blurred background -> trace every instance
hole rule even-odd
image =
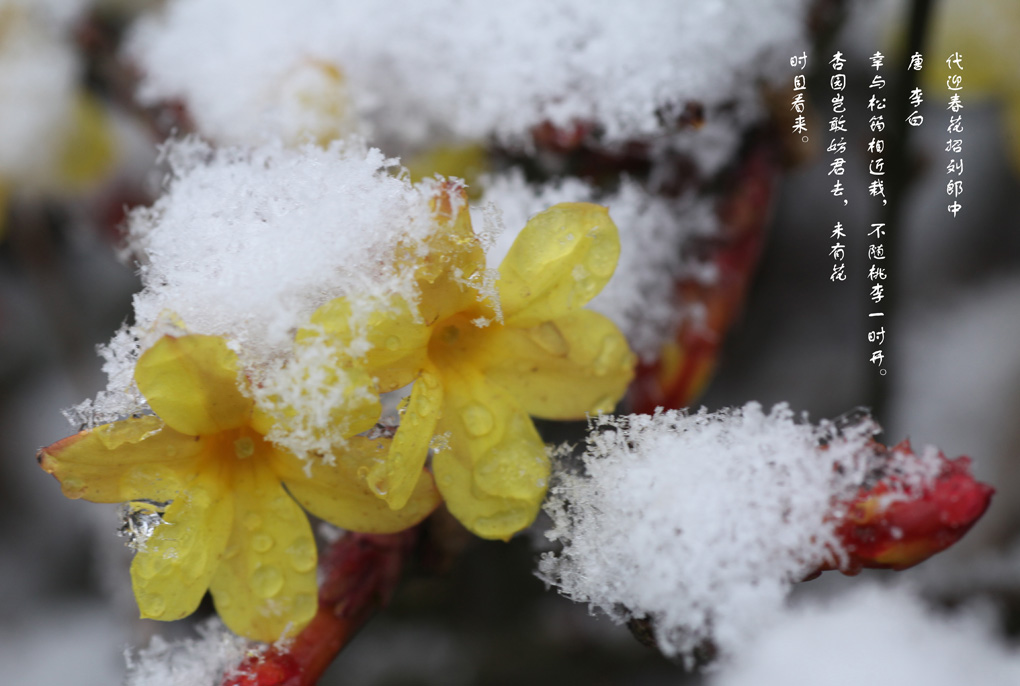
[[[767,407],[782,401],[818,421],[864,406],[874,408],[889,445],[908,437],[917,446],[936,444],[949,456],[971,455],[976,475],[999,491],[988,514],[957,547],[905,573],[929,597],[950,606],[981,596],[996,608],[1004,637],[1020,633],[1020,540],[1020,422],[1020,193],[1020,14],[1009,0],[933,2],[924,33],[923,125],[911,130],[895,173],[903,186],[897,211],[889,217],[865,191],[867,158],[862,149],[871,53],[897,54],[909,34],[910,8],[903,2],[816,3],[808,31],[812,141],[790,134],[792,90],[775,92],[771,119],[754,134],[768,138],[784,170],[769,203],[764,246],[744,301],[718,352],[714,377],[694,405],[717,409],[756,400]],[[141,287],[132,266],[117,259],[123,208],[150,201],[158,186],[155,145],[171,131],[186,129],[188,120],[174,107],[143,108],[132,99],[134,71],[118,54],[123,29],[150,3],[99,2],[54,15],[54,25],[40,28],[18,15],[20,5],[0,0],[0,114],[34,101],[62,111],[11,111],[0,148],[0,542],[0,669],[7,684],[118,684],[125,675],[124,649],[144,646],[156,633],[170,639],[192,635],[200,616],[170,625],[138,620],[128,577],[129,551],[117,535],[117,507],[68,501],[32,458],[36,450],[76,431],[61,413],[106,386],[96,350],[131,316],[131,295]],[[328,671],[321,684],[674,684],[701,681],[637,642],[628,631],[547,590],[533,574],[543,544],[540,524],[506,544],[461,539],[462,552],[439,569],[413,569],[388,610],[372,621]],[[827,61],[836,49],[846,54],[857,153],[848,158],[846,207],[832,197],[824,128],[830,112]],[[873,346],[868,341],[867,226],[885,220],[896,249],[886,266],[891,275],[883,377],[869,361]],[[947,210],[946,186],[948,97],[939,63],[956,50],[964,55],[964,206],[955,218]],[[847,281],[831,283],[830,233],[836,220],[847,227]],[[820,595],[858,581],[831,572],[796,592]],[[580,436],[584,426],[548,427],[550,440]],[[35,64],[34,77],[8,76],[4,69],[16,62]],[[48,81],[73,79],[64,96],[40,93]],[[16,100],[27,82],[37,98]]]

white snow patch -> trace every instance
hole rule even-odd
[[[738,409],[687,416],[677,411],[596,419],[583,456],[585,475],[560,473],[545,508],[554,521],[548,536],[563,543],[562,553],[545,553],[539,563],[540,576],[576,602],[585,602],[618,621],[647,617],[655,624],[658,643],[664,653],[689,658],[702,641],[712,640],[724,655],[735,653],[781,609],[791,586],[829,559],[838,559],[841,549],[834,532],[833,507],[853,496],[868,474],[868,440],[878,427],[868,420],[838,431],[828,421],[816,426],[797,421],[788,406],[778,405],[766,414],[757,403]],[[920,464],[917,475],[932,475],[930,465]]]
[[[248,641],[229,632],[218,619],[213,618],[198,627],[199,637],[170,643],[155,635],[148,646],[134,653],[129,651],[125,654],[128,670],[124,686],[191,686],[220,684],[226,672],[237,666],[246,655],[249,645]]]
[[[175,0],[161,16],[141,23],[133,33],[128,52],[146,72],[140,94],[148,102],[178,98],[186,102],[202,133],[224,141],[279,134],[279,123],[266,120],[281,104],[266,96],[266,88],[286,82],[292,69],[311,60],[327,62],[346,73],[353,108],[371,125],[374,136],[412,147],[432,142],[438,135],[468,141],[487,138],[520,139],[544,120],[562,126],[577,120],[598,121],[608,142],[662,133],[661,113],[695,100],[709,109],[725,104],[733,106],[740,128],[761,115],[759,87],[764,82],[778,83],[789,76],[789,55],[803,50],[807,0],[746,0],[714,1],[640,0],[624,3],[602,0],[518,0],[508,3],[398,0],[378,4],[345,0]]]
[[[227,337],[256,381],[269,369],[278,369],[290,354],[294,335],[318,306],[345,294],[380,300],[398,294],[415,304],[417,296],[411,270],[400,268],[393,259],[398,245],[409,250],[423,249],[420,241],[435,228],[429,205],[433,182],[411,186],[395,161],[357,143],[335,143],[326,149],[312,145],[290,150],[276,144],[249,150],[227,148],[215,150],[193,138],[169,144],[165,152],[170,169],[164,195],[151,207],[136,210],[129,216],[128,237],[131,253],[139,260],[144,289],[134,297],[135,323],[118,333],[102,351],[109,380],[107,391],[95,401],[79,407],[78,420],[93,424],[137,411],[142,400],[133,385],[133,369],[139,355],[163,334],[197,333]]]
[[[817,686],[901,686],[908,683],[929,686],[958,686],[962,684],[980,684],[984,686],[1013,686],[1020,682],[1020,651],[1007,645],[997,636],[986,613],[972,611],[949,616],[935,612],[912,593],[901,588],[872,585],[858,588],[826,602],[816,602],[794,609],[760,633],[759,638],[709,682],[713,686],[783,686],[796,683]]]

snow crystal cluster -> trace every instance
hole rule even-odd
[[[494,208],[500,213],[504,227],[488,254],[489,266],[496,269],[529,217],[559,202],[596,202],[607,206],[619,232],[621,251],[616,271],[608,284],[589,304],[590,308],[608,317],[621,328],[635,352],[647,361],[657,358],[662,345],[687,313],[675,305],[673,292],[676,278],[690,276],[711,280],[713,274],[693,262],[684,262],[682,248],[692,237],[712,235],[718,223],[709,200],[689,195],[677,200],[648,192],[642,185],[626,178],[615,192],[602,195],[592,186],[576,178],[540,186],[528,185],[520,174],[508,174],[483,181],[485,208]]]
[[[798,422],[789,408],[780,404],[766,414],[756,402],[737,410],[686,415],[677,411],[595,420],[583,458],[584,474],[561,473],[546,506],[554,524],[547,536],[564,544],[561,552],[545,554],[539,564],[540,576],[574,601],[585,602],[618,621],[645,617],[653,622],[659,647],[667,654],[688,657],[708,640],[725,656],[740,648],[779,612],[792,585],[842,553],[834,532],[833,507],[851,498],[867,476],[868,441],[877,428],[870,420],[840,428]],[[917,477],[935,474],[920,464]]]
[[[283,117],[293,99],[310,93],[293,80],[315,88],[315,63],[341,74],[352,108],[376,140],[391,140],[399,152],[446,138],[454,140],[521,139],[534,126],[547,121],[560,126],[579,120],[599,123],[608,142],[661,134],[664,121],[689,102],[698,102],[710,111],[725,104],[738,130],[761,115],[759,85],[787,76],[789,54],[802,43],[808,0],[640,0],[624,3],[607,0],[519,0],[505,3],[399,0],[379,4],[341,0],[173,0],[162,16],[143,23],[134,33],[129,52],[145,71],[141,96],[149,102],[176,98],[185,102],[203,134],[232,143],[269,133],[285,136],[296,128]]]
[[[157,636],[153,637],[148,647],[140,649],[136,654],[130,652],[126,654],[128,670],[125,686],[191,686],[220,683],[225,673],[237,666],[248,650],[248,642],[228,631],[217,618],[198,626],[199,638],[170,643]]]
[[[226,336],[239,353],[243,366],[256,377],[280,366],[290,352],[296,330],[307,323],[313,310],[334,298],[350,294],[381,299],[400,293],[412,304],[417,298],[410,270],[400,270],[393,261],[398,245],[413,252],[434,228],[429,202],[431,185],[412,186],[405,176],[395,173],[396,162],[355,142],[291,149],[273,144],[254,149],[213,148],[193,139],[170,143],[164,152],[170,171],[164,195],[151,207],[134,210],[128,220],[128,247],[139,264],[144,288],[134,298],[135,321],[119,333],[102,352],[110,382],[106,393],[77,412],[81,422],[93,424],[135,411],[139,399],[132,387],[133,368],[139,354],[162,335],[188,333]]]
[[[958,686],[962,684],[980,684],[984,686],[1013,686],[1020,683],[1020,652],[1006,647],[986,616],[974,611],[949,617],[932,611],[916,596],[897,587],[863,586],[824,602],[817,601],[791,610],[759,637],[728,666],[710,681],[711,686],[785,686],[796,683],[838,686],[923,684],[927,686]]]

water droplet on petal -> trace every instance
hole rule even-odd
[[[614,396],[605,396],[596,402],[591,412],[600,412],[607,413],[612,412],[615,408],[617,400]]]
[[[306,540],[299,540],[288,547],[286,552],[288,554],[291,566],[295,571],[303,573],[307,572],[315,567],[317,556],[317,552],[313,542]]]
[[[414,404],[414,408],[417,414],[423,417],[429,415],[432,410],[432,404],[430,400],[427,396],[422,395],[417,398]]]
[[[284,578],[282,573],[276,566],[270,565],[260,565],[253,573],[251,577],[251,582],[252,588],[257,595],[263,598],[270,598],[278,594],[282,588],[284,583]]]
[[[64,493],[69,496],[73,494],[80,493],[84,486],[84,482],[80,479],[71,477],[65,477],[61,483]]]
[[[387,349],[391,351],[395,351],[399,349],[401,345],[401,339],[397,336],[389,336],[386,340],[384,344]]]
[[[550,354],[556,356],[564,356],[568,354],[569,350],[569,345],[559,329],[553,322],[546,322],[528,330],[528,335],[541,349]]]
[[[162,595],[156,594],[144,594],[138,598],[139,605],[144,615],[148,617],[157,619],[163,616],[166,610],[166,602]]]
[[[258,514],[254,512],[249,512],[244,515],[243,521],[245,528],[250,531],[253,531],[261,527],[263,522],[262,517]]]
[[[259,553],[264,553],[268,551],[273,547],[274,543],[273,539],[269,535],[263,534],[256,534],[252,539],[252,548]]]
[[[137,575],[143,579],[147,580],[155,577],[159,570],[158,559],[155,555],[141,555],[136,558],[137,561],[134,566],[134,570]]]
[[[469,434],[475,437],[481,437],[490,433],[494,426],[494,417],[491,411],[481,404],[475,403],[466,407],[461,413],[461,418]]]

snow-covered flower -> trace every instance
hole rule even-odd
[[[404,508],[392,510],[368,489],[361,475],[366,466],[386,453],[388,440],[351,437],[343,451],[336,451],[330,464],[309,464],[263,439],[272,422],[238,386],[244,383],[237,356],[220,336],[163,336],[140,357],[133,376],[155,415],[137,416],[80,433],[39,451],[40,465],[60,481],[65,496],[100,502],[140,501],[140,507],[165,507],[162,519],[133,559],[131,573],[134,591],[143,618],[173,620],[192,614],[208,589],[222,618],[235,633],[267,642],[299,631],[317,611],[316,547],[310,524],[295,499],[315,515],[346,529],[379,533],[399,531],[420,522],[440,502],[430,475],[420,470]]]
[[[549,463],[544,444],[528,415],[557,420],[584,418],[585,414],[611,410],[622,396],[633,376],[635,357],[619,329],[607,317],[581,308],[605,286],[615,269],[619,253],[617,230],[605,207],[582,203],[561,203],[531,218],[499,267],[499,279],[487,287],[484,251],[472,228],[461,187],[445,185],[433,204],[440,226],[415,271],[421,299],[417,309],[398,296],[360,317],[356,313],[361,304],[343,296],[328,303],[312,314],[311,324],[298,334],[299,345],[323,342],[337,350],[337,362],[348,368],[362,369],[375,379],[374,392],[385,393],[414,383],[387,458],[369,468],[368,483],[393,508],[402,508],[412,492],[435,435],[446,436],[434,446],[433,471],[451,513],[478,536],[504,539],[532,523],[548,486]]]

